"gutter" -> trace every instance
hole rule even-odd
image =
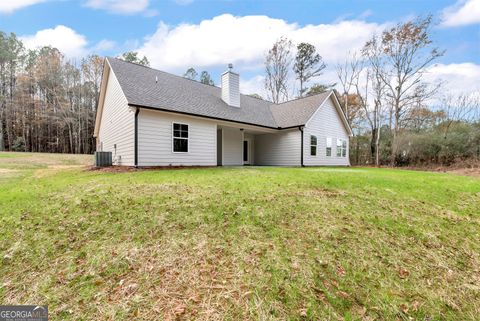
[[[301,134],[301,167],[302,167],[306,166],[304,164],[304,128],[303,126],[299,126],[298,129],[300,130]]]
[[[137,168],[138,166],[138,115],[140,110],[141,109],[137,107],[135,112],[134,125],[134,167]]]
[[[296,128],[298,127],[298,125],[286,127],[275,127],[246,122],[228,119],[217,117],[208,116],[197,114],[186,112],[171,110],[163,108],[146,106],[142,105],[135,104],[129,103],[128,106],[133,107],[140,109],[140,108],[149,110],[167,112],[172,113],[197,117],[228,122],[241,124],[264,128],[278,130],[284,130]]]

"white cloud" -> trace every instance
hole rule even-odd
[[[358,19],[364,19],[369,17],[373,15],[373,10],[369,9],[368,9],[364,11],[358,16]]]
[[[111,50],[115,48],[116,46],[116,42],[110,40],[104,39],[103,39],[96,44],[93,49],[94,52],[101,52]]]
[[[46,1],[47,0],[0,0],[0,14],[8,14],[13,12],[16,10]]]
[[[249,79],[245,79],[241,76],[240,83],[240,88],[242,93],[247,94],[258,94],[265,98],[266,98],[266,95],[264,87],[264,76],[258,75]]]
[[[480,0],[459,0],[456,4],[443,10],[442,16],[442,20],[441,25],[445,27],[454,27],[480,23]]]
[[[69,59],[74,58],[80,59],[91,53],[101,54],[102,52],[114,50],[118,47],[116,42],[111,40],[105,39],[101,40],[89,48],[87,38],[83,35],[68,27],[61,25],[59,25],[54,28],[40,30],[32,35],[24,35],[19,37],[27,49],[36,49],[45,46],[50,46],[56,48]]]
[[[465,63],[437,64],[430,67],[425,75],[425,80],[429,82],[442,81],[444,84],[442,91],[444,93],[450,93],[454,94],[475,92],[476,91],[480,91],[480,65],[466,61]]]
[[[149,0],[87,0],[85,4],[86,6],[91,8],[98,9],[106,10],[113,13],[124,14],[133,14],[140,13],[146,11],[149,5]],[[151,11],[147,11],[148,14],[151,14]]]
[[[372,34],[383,30],[384,25],[356,20],[342,21],[331,24],[322,24],[301,26],[295,23],[289,23],[281,19],[276,19],[265,16],[248,16],[238,17],[228,14],[224,14],[208,20],[204,20],[197,24],[182,24],[172,27],[161,22],[155,33],[148,37],[138,51],[148,57],[153,67],[171,71],[182,70],[191,66],[204,67],[224,65],[231,62],[235,64],[236,68],[257,68],[262,66],[265,53],[279,37],[285,36],[296,43],[304,41],[314,44],[321,55],[328,64],[333,64],[343,58],[348,50],[359,49]]]
[[[60,50],[67,58],[79,58],[85,56],[88,52],[87,47],[87,40],[85,36],[78,33],[74,30],[63,25],[59,25],[54,28],[40,30],[33,35],[20,36],[20,38],[28,49],[33,49],[44,46],[51,46]]]

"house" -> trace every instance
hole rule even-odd
[[[319,166],[326,165],[349,166],[349,137],[352,133],[338,100],[332,91],[278,104],[241,94],[239,90],[239,75],[230,69],[221,75],[221,88],[208,85],[147,67],[112,58],[106,58],[104,68],[94,134],[97,140],[97,151],[111,151],[115,164],[129,166],[191,166],[266,165],[289,166]]]

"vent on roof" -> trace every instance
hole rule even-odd
[[[230,106],[236,107],[240,107],[240,103],[239,80],[239,74],[232,72],[233,66],[234,65],[230,64],[228,66],[229,70],[225,71],[222,75],[221,78],[222,100]]]

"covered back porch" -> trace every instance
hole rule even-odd
[[[257,154],[262,152],[256,146],[256,141],[261,136],[270,134],[274,135],[275,131],[268,129],[258,128],[246,125],[243,126],[239,124],[238,126],[230,124],[217,124],[217,166],[232,166],[253,165],[257,165],[256,153]]]

